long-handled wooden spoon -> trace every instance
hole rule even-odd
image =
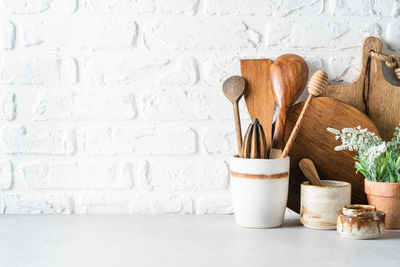
[[[312,160],[308,159],[309,158],[305,158],[300,160],[299,165],[300,168],[306,177],[309,181],[311,185],[322,186],[323,186],[318,174],[318,173]]]
[[[295,125],[287,141],[284,149],[281,155],[281,158],[285,158],[289,153],[300,129],[305,115],[308,108],[313,98],[321,94],[327,85],[328,75],[324,72],[319,70],[313,74],[311,78],[309,83],[308,88],[309,95],[297,120]]]
[[[235,125],[237,140],[238,149],[239,157],[243,158],[242,145],[242,135],[241,130],[239,110],[238,103],[243,94],[245,89],[246,83],[243,77],[235,75],[237,76],[232,76],[227,79],[223,84],[223,92],[226,97],[233,105],[234,111]]]
[[[286,54],[278,57],[271,66],[270,75],[270,79],[271,79],[274,98],[276,103],[279,108],[278,119],[277,117],[273,138],[272,147],[276,149],[282,149],[283,147],[287,110],[293,104],[301,94],[307,83],[308,77],[308,67],[304,59],[299,56],[292,54]]]

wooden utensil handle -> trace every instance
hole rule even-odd
[[[324,71],[318,70],[312,76],[309,82],[308,89],[309,95],[298,118],[291,134],[281,155],[281,158],[286,158],[294,142],[301,127],[302,123],[305,113],[308,108],[311,101],[313,97],[321,94],[325,88],[327,84],[328,76]]]
[[[272,148],[281,149],[283,148],[284,137],[285,131],[286,118],[287,110],[281,109],[279,109],[278,117],[275,122],[275,127],[273,137]]]
[[[233,104],[234,110],[235,126],[236,130],[237,141],[239,157],[241,158],[243,157],[242,144],[242,136],[241,129],[240,116],[239,111],[238,102],[236,102]]]
[[[303,121],[304,116],[312,99],[315,96],[311,94],[310,93],[298,118],[294,127],[291,133],[284,149],[281,155],[281,158],[283,158],[287,157],[290,150],[293,145],[294,141],[295,140],[300,129]]]

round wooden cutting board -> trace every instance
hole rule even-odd
[[[353,157],[357,153],[346,151],[335,151],[333,148],[342,142],[335,139],[335,135],[327,131],[327,127],[331,127],[340,130],[347,127],[355,127],[360,126],[374,132],[379,136],[379,132],[374,124],[367,116],[357,109],[333,98],[323,97],[313,99],[306,113],[300,130],[293,146],[289,154],[291,163],[290,172],[289,193],[287,207],[299,214],[300,208],[300,184],[306,179],[299,167],[298,163],[303,158],[310,158],[315,164],[318,172],[322,180],[337,180],[350,182],[352,186],[352,203],[363,204],[368,202],[364,191],[364,178],[360,173],[356,174]],[[295,124],[305,102],[301,102],[291,107],[288,113],[285,134],[285,142],[286,142]]]

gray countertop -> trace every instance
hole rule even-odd
[[[400,266],[400,231],[387,231],[382,239],[374,240],[350,240],[342,238],[336,231],[311,230],[301,226],[296,217],[286,218],[284,227],[272,229],[245,229],[235,225],[233,216],[194,216],[160,215],[150,216],[126,215],[54,216],[5,215],[0,217],[0,267],[9,267],[30,266],[34,267],[129,266],[275,266],[339,266],[343,264],[354,266]]]

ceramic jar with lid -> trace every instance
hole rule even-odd
[[[377,211],[374,206],[366,205],[349,205],[345,206],[339,214],[337,220],[337,230],[342,236],[353,239],[372,239],[381,237],[385,230],[385,215],[382,211]]]

